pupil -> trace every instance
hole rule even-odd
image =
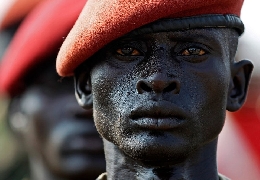
[[[129,47],[124,47],[126,48],[122,48],[122,53],[127,54],[131,54],[133,52],[133,48]]]
[[[194,55],[194,54],[198,54],[200,51],[200,49],[196,48],[189,48],[189,52]]]

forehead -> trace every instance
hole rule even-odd
[[[227,31],[226,29],[218,28],[201,28],[199,29],[182,30],[170,31],[166,31],[168,30],[158,32],[154,32],[151,30],[149,31],[145,30],[143,31],[139,29],[135,30],[128,34],[114,41],[121,40],[142,39],[157,39],[175,41],[194,41],[209,42],[221,45],[225,45],[226,43],[224,42],[228,42],[227,37]]]

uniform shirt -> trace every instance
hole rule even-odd
[[[107,173],[103,173],[95,180],[107,180]],[[219,175],[219,180],[230,180],[230,179],[220,174]]]

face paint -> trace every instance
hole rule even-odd
[[[194,30],[154,33],[138,36],[121,38],[111,43],[101,51],[90,73],[93,96],[94,116],[97,129],[103,137],[117,145],[121,150],[132,158],[153,161],[167,161],[171,159],[184,157],[201,146],[216,139],[224,124],[225,114],[230,75],[230,62],[227,44],[222,31],[214,29],[192,29]]]

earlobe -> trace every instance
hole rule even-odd
[[[90,75],[87,73],[75,73],[74,79],[75,93],[76,98],[80,106],[84,108],[85,109],[91,109],[93,106],[92,89],[90,81]]]
[[[250,61],[246,60],[241,60],[243,61],[235,62],[235,63],[231,65],[231,77],[229,87],[229,91],[228,96],[227,105],[226,109],[233,112],[234,111],[236,111],[241,108],[241,107],[245,101],[247,93],[249,82],[253,68],[253,64]]]

